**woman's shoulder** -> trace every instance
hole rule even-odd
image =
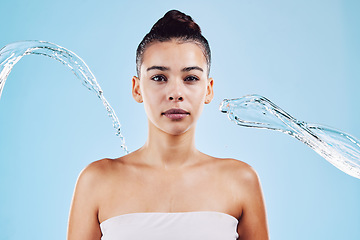
[[[221,159],[223,162],[224,167],[223,168],[223,172],[222,176],[224,177],[227,186],[230,186],[231,192],[235,199],[241,199],[239,200],[241,207],[246,202],[251,201],[261,195],[261,188],[260,179],[257,173],[254,168],[247,163],[236,159],[230,158]]]
[[[82,170],[81,174],[90,175],[96,175],[101,174],[110,170],[116,163],[114,163],[118,160],[116,159],[105,158],[100,160],[94,161],[89,164]]]
[[[98,160],[91,163],[86,166],[80,173],[78,178],[78,182],[82,182],[84,184],[95,187],[96,186],[105,181],[111,174],[119,165],[121,161],[118,159],[103,158],[105,159]]]
[[[250,165],[247,163],[237,159],[231,158],[218,158],[222,169],[229,177],[237,181],[238,182],[245,184],[256,182],[258,181],[258,175],[254,168]]]

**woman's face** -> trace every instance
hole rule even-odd
[[[158,42],[154,43],[147,48],[144,53],[139,78],[133,76],[133,95],[136,101],[143,102],[150,123],[159,129],[170,134],[179,135],[185,132],[194,126],[202,111],[204,103],[210,103],[213,96],[213,80],[207,78],[207,65],[205,57],[200,47],[196,44],[191,42],[180,43],[174,40],[166,42]]]

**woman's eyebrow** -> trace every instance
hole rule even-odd
[[[168,67],[162,66],[158,66],[154,65],[156,66],[152,66],[148,68],[147,67],[147,71],[153,70],[157,70],[164,71],[170,70],[170,68]],[[201,67],[195,66],[189,66],[191,67],[186,67],[181,70],[183,72],[188,72],[194,70],[198,70],[202,72],[203,72],[203,69]]]
[[[198,70],[202,72],[203,72],[203,69],[200,67],[196,66],[192,66],[190,67],[186,67],[181,70],[183,72],[188,72],[192,70]]]
[[[147,71],[154,70],[158,70],[163,71],[170,70],[170,68],[163,66],[153,66],[148,68],[147,67]]]

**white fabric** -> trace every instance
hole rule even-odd
[[[137,213],[132,213],[120,215],[106,220],[100,224],[100,227],[103,235],[101,239],[105,240],[187,240],[236,240],[238,237],[237,230],[238,220],[234,217],[225,213],[208,211],[200,211],[198,212],[185,212],[165,213],[159,212]]]

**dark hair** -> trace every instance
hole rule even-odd
[[[140,67],[142,63],[143,59],[143,55],[147,47],[152,43],[157,41],[162,42],[171,41],[169,40],[175,39],[179,41],[184,42],[192,41],[199,45],[203,51],[207,62],[207,70],[209,75],[211,60],[211,53],[210,48],[208,42],[205,37],[201,34],[201,30],[199,26],[195,23],[191,17],[177,10],[171,10],[166,13],[163,17],[156,22],[148,34],[147,33],[140,43],[137,49],[136,56],[136,61],[137,73],[140,77]]]

